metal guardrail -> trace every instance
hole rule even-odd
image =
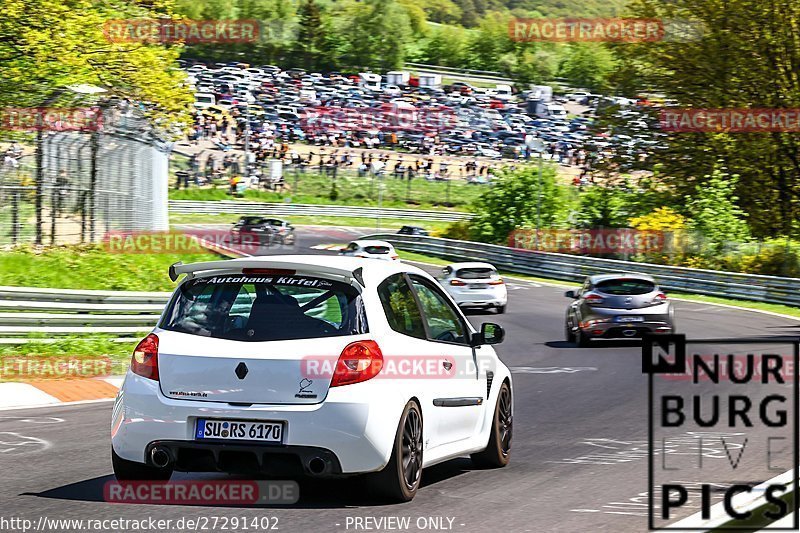
[[[408,209],[306,204],[295,204],[231,201],[224,200],[218,201],[170,200],[169,209],[171,214],[226,214],[276,216],[322,216],[374,218],[378,217],[414,220],[423,220],[453,222],[469,219],[471,215],[467,213],[440,211],[427,211]]]
[[[385,240],[402,249],[457,261],[487,261],[506,271],[570,281],[580,281],[588,275],[613,272],[638,272],[655,276],[664,289],[689,293],[788,305],[800,307],[800,279],[678,267],[546,252],[541,252],[473,242],[392,234],[377,234],[363,237]]]
[[[48,335],[105,333],[116,334],[131,334],[149,330],[157,321],[171,293],[151,292],[80,290],[1,286],[0,291],[0,336],[17,336],[35,333],[43,333]]]
[[[90,334],[99,333],[120,335],[144,332],[152,328],[158,321],[171,292],[162,292],[95,291],[2,286],[0,290],[0,345],[5,337],[33,334],[60,335],[67,334]],[[316,295],[310,294],[296,297],[301,304],[311,301]],[[311,316],[322,315],[325,310],[321,308],[309,312]]]

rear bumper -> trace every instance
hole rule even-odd
[[[669,334],[674,332],[674,328],[668,322],[641,322],[637,323],[598,323],[580,328],[584,335],[593,338],[641,338],[645,333],[656,334]]]
[[[489,299],[485,300],[479,300],[463,301],[457,302],[459,307],[495,307],[504,306],[507,304],[507,300],[495,299]]]
[[[306,475],[322,477],[342,475],[342,468],[339,460],[334,452],[320,447],[247,444],[199,442],[176,440],[163,440],[150,443],[146,449],[146,457],[150,458],[150,451],[156,446],[170,454],[170,461],[175,470],[187,472],[219,472],[249,474],[258,473],[263,475],[292,477]]]
[[[492,307],[505,306],[507,303],[507,293],[505,290],[487,291],[473,290],[469,291],[466,290],[462,291],[451,291],[450,294],[459,307]]]
[[[406,400],[391,393],[376,394],[376,387],[381,385],[368,382],[330,390],[326,399],[322,403],[298,405],[254,404],[247,406],[232,405],[222,402],[171,399],[163,395],[157,382],[135,375],[129,371],[115,401],[112,419],[112,445],[117,455],[126,460],[144,463],[148,461],[150,448],[157,442],[166,442],[177,449],[175,460],[179,460],[181,453],[186,456],[183,466],[193,465],[192,453],[206,456],[201,462],[209,460],[206,450],[211,450],[214,470],[226,471],[227,459],[214,451],[235,450],[250,453],[250,459],[239,457],[260,469],[281,461],[296,464],[309,457],[304,448],[322,449],[331,466],[330,474],[378,471],[387,464],[393,445],[397,424]],[[285,428],[283,444],[276,445],[238,441],[209,442],[194,440],[197,418],[212,418],[234,420],[258,420],[282,422]],[[282,449],[286,450],[282,457],[275,457]]]

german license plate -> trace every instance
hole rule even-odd
[[[470,289],[483,289],[487,288],[487,285],[485,284],[471,284],[470,287]]]
[[[211,419],[197,419],[195,436],[196,440],[243,440],[264,442],[281,443],[284,431],[284,425],[280,422],[263,422]]]
[[[640,316],[617,316],[616,318],[616,322],[642,322],[644,321],[644,317]]]

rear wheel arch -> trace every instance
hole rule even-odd
[[[425,412],[424,412],[422,403],[417,396],[412,396],[407,400],[406,404],[410,402],[411,402],[415,403],[421,414],[424,423],[425,416]],[[423,435],[425,430],[425,425],[423,423]],[[405,403],[403,408],[404,409],[405,407]],[[402,410],[401,412],[401,417],[402,415]]]

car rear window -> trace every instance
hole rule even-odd
[[[601,292],[612,295],[637,295],[646,294],[655,290],[655,284],[651,281],[640,279],[623,279],[621,278],[602,281],[596,284],[595,288]]]
[[[249,275],[235,274],[200,278],[184,282],[173,296],[161,325],[162,329],[201,336],[242,341],[274,341],[363,334],[368,332],[366,317],[360,293],[353,287],[344,283],[317,277],[278,275]]]
[[[459,269],[456,273],[456,277],[463,279],[483,279],[490,278],[497,273],[495,269],[489,268],[465,268]]]
[[[387,254],[391,251],[388,247],[384,246],[366,246],[364,249],[366,253],[373,254]]]

